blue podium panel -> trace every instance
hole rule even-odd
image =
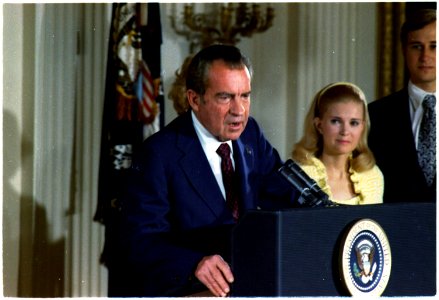
[[[349,294],[342,279],[340,267],[340,258],[344,237],[353,224],[362,219],[372,219],[380,225],[387,236],[391,250],[392,262],[390,277],[382,296],[431,296],[436,294],[436,205],[431,203],[402,203],[359,206],[343,206],[327,208],[307,208],[278,211],[251,211],[246,214],[233,230],[232,239],[232,267],[235,279],[232,289],[232,296],[238,297],[269,296],[348,296]]]

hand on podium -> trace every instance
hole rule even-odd
[[[229,294],[230,290],[230,284],[233,283],[234,279],[231,269],[227,262],[219,255],[211,255],[203,258],[198,265],[195,274],[199,281],[203,283],[210,291],[214,296],[221,297],[225,297]]]

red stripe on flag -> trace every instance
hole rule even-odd
[[[142,99],[139,98],[140,102],[143,119],[148,122],[152,122],[154,120],[157,110],[157,105],[155,101],[155,97],[154,84],[150,71],[146,63],[142,60],[141,69],[141,73],[143,78],[142,83]]]

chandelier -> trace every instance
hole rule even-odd
[[[177,34],[185,36],[190,43],[190,53],[194,53],[198,48],[202,48],[215,43],[235,44],[240,41],[240,37],[250,37],[254,34],[264,32],[272,26],[274,17],[274,8],[267,4],[265,10],[265,14],[263,14],[261,4],[251,3],[208,4],[204,6],[208,10],[201,13],[195,12],[195,7],[193,3],[185,4],[181,17],[171,15],[171,25]]]

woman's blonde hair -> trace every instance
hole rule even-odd
[[[321,118],[330,105],[342,102],[344,103],[352,101],[363,105],[363,118],[365,126],[356,149],[352,152],[352,162],[351,166],[355,171],[360,172],[371,169],[375,164],[375,159],[367,143],[368,134],[370,129],[370,122],[367,107],[367,102],[363,91],[357,86],[348,82],[337,82],[328,85],[318,92],[314,97],[313,101],[305,119],[304,126],[304,132],[303,136],[299,142],[295,144],[292,153],[292,158],[301,164],[311,164],[311,156],[319,157],[323,151],[323,138],[315,126],[314,119],[317,117]]]

